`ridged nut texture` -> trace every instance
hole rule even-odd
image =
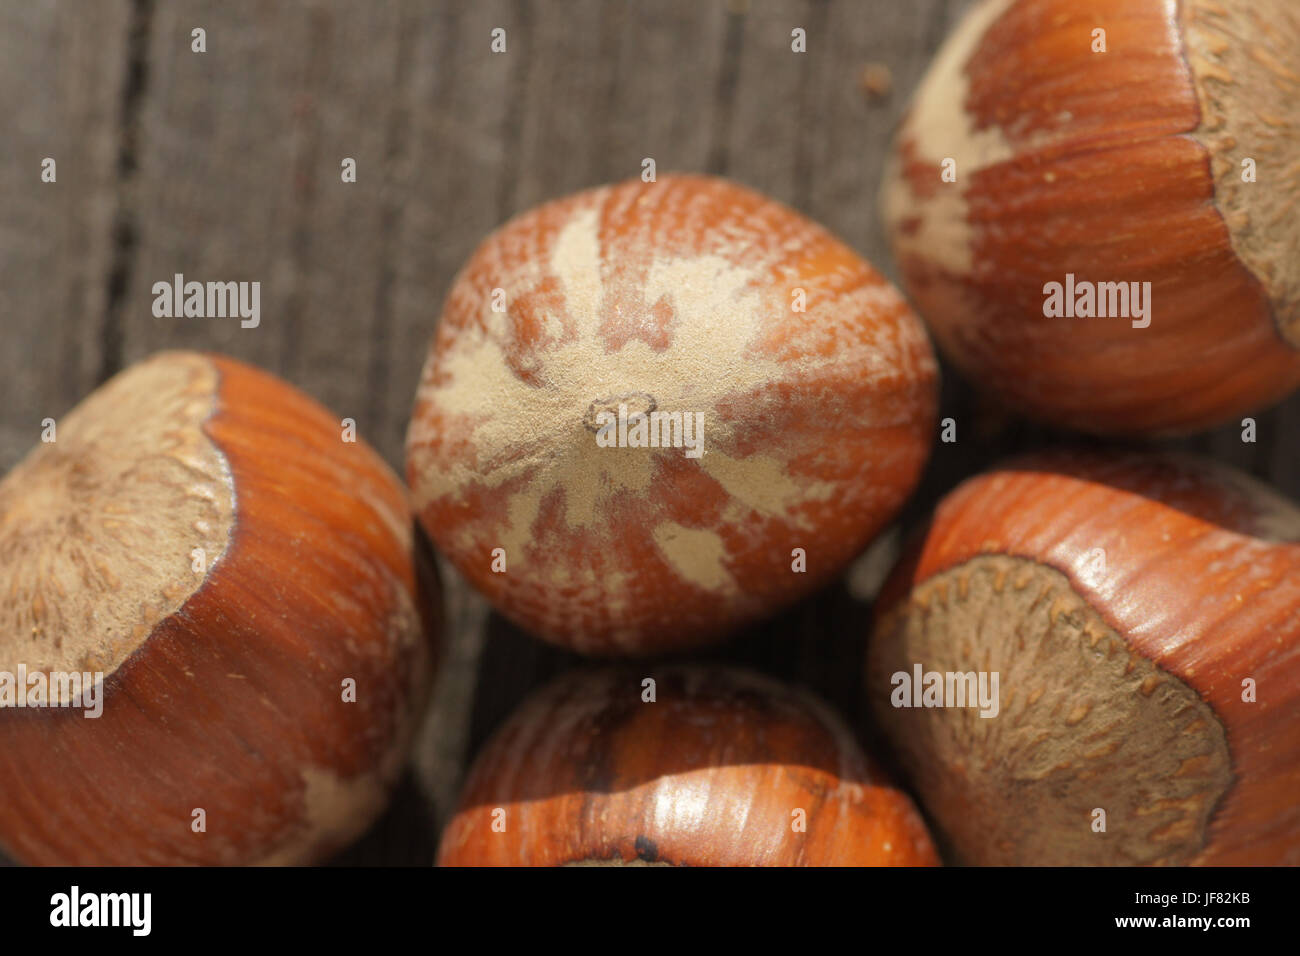
[[[1226,422],[1280,400],[1300,383],[1300,5],[1289,0],[980,0],[947,40],[917,91],[897,137],[881,190],[881,206],[904,287],[948,359],[972,382],[1018,412],[1058,425],[1100,434],[1178,434]]]
[[[1300,564],[1300,508],[1239,472],[1205,460],[1170,455],[1060,451],[1028,456],[966,481],[941,501],[928,525],[885,585],[868,654],[869,703],[954,860],[974,864],[1300,864]],[[958,675],[998,675],[999,707],[987,716],[956,695]],[[944,680],[929,702],[918,687],[899,694],[917,668]]]
[[[814,697],[750,672],[713,666],[675,666],[642,673],[627,669],[569,673],[535,694],[508,719],[479,754],[438,852],[441,865],[664,865],[731,866],[934,865],[939,861],[915,806],[861,751],[849,730],[836,715]]]
[[[123,371],[55,423],[54,441],[40,444],[0,484],[0,674],[39,673],[53,689],[60,674],[100,674],[98,716],[80,706],[17,706],[16,687],[0,682],[0,847],[20,861],[33,864],[138,865],[296,863],[315,861],[359,835],[385,806],[427,691],[439,603],[436,575],[426,556],[417,558],[407,495],[397,478],[364,442],[345,442],[338,418],[271,375],[222,357],[167,351]],[[72,703],[67,692],[45,703]]]
[[[937,399],[936,365],[920,323],[887,281],[831,234],[786,207],[723,180],[675,174],[590,190],[540,207],[508,223],[480,245],[451,288],[420,384],[407,440],[408,479],[420,517],[443,554],[510,619],[542,637],[586,653],[629,655],[688,648],[713,640],[817,589],[882,530],[910,492],[927,457]],[[806,572],[795,572],[798,547],[806,553]]]

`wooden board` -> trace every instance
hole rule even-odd
[[[123,365],[164,347],[217,349],[273,370],[348,417],[400,472],[406,417],[442,298],[461,263],[490,230],[518,211],[576,189],[638,174],[647,156],[661,170],[700,170],[733,176],[819,219],[894,277],[874,201],[890,135],[915,84],[965,2],[954,0],[864,3],[815,0],[637,0],[398,2],[204,0],[14,3],[0,10],[0,321],[3,332],[0,468],[8,470],[38,438],[41,418],[56,417]],[[427,863],[474,750],[528,690],[578,660],[537,643],[495,615],[444,565],[450,631],[433,702],[409,773],[387,815],[338,863]],[[838,584],[708,656],[743,661],[819,690],[852,717],[868,738],[857,685],[871,588],[891,559],[899,537],[895,530]],[[900,526],[913,524],[943,491],[1001,455],[1065,436],[1002,417],[948,373],[942,413],[959,421],[958,442],[940,446]],[[1300,398],[1259,417],[1259,442],[1244,445],[1235,426],[1174,444],[1213,453],[1300,497],[1300,460],[1290,442],[1300,424]],[[232,321],[154,319],[151,285],[178,272],[204,278],[262,281],[262,324],[246,331]],[[866,63],[887,66],[893,90],[869,99],[859,85]],[[57,158],[58,183],[40,183],[40,161]],[[791,52],[791,30],[806,30],[808,53]],[[357,183],[340,181],[344,157],[357,160]],[[191,52],[191,30],[206,30],[207,53]],[[490,33],[505,28],[507,52],[492,53]]]
[[[91,5],[6,3],[0,6],[0,155],[0,329],[3,333],[0,372],[0,469],[7,471],[39,440],[42,419],[59,417],[104,377],[106,322],[121,261],[118,231],[119,182],[123,171],[121,114],[129,93],[131,16],[128,0]],[[42,162],[54,159],[55,182],[41,182]]]

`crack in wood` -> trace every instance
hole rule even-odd
[[[101,383],[116,374],[123,366],[124,337],[122,315],[135,263],[138,235],[131,185],[138,167],[140,115],[149,80],[148,46],[154,7],[154,0],[132,0],[127,43],[127,65],[119,109],[120,135],[116,168],[118,200],[112,227],[112,249],[108,274],[105,310],[100,327],[101,356],[97,382]]]

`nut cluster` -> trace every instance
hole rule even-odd
[[[385,809],[426,708],[445,625],[432,547],[503,616],[542,641],[616,665],[567,672],[522,703],[479,750],[437,851],[439,865],[857,865],[1300,864],[1300,508],[1249,475],[1165,448],[1065,443],[1001,463],[942,494],[883,583],[861,642],[868,727],[852,727],[811,693],[728,663],[661,659],[718,643],[829,587],[901,515],[934,450],[941,356],[1004,409],[1062,430],[1139,441],[1236,422],[1300,386],[1300,7],[1292,0],[978,0],[938,53],[898,130],[879,200],[903,291],[821,225],[746,186],[699,174],[651,175],[568,195],[516,216],[482,241],[450,287],[423,367],[406,436],[405,483],[337,417],[281,379],[224,356],[171,350],[129,367],[86,398],[0,484],[0,848],[26,864],[318,863],[356,839]],[[858,740],[866,729],[890,749],[898,780]],[[872,67],[864,83],[882,99],[889,69]]]

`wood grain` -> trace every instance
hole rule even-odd
[[[123,136],[120,114],[129,70],[128,44],[132,12],[127,0],[92,5],[7,3],[0,5],[0,163],[0,324],[5,340],[0,359],[3,405],[0,411],[0,468],[7,472],[40,437],[42,418],[58,418],[96,384],[101,372],[102,330],[114,261],[119,149]],[[41,182],[42,160],[55,159],[57,181]]]

